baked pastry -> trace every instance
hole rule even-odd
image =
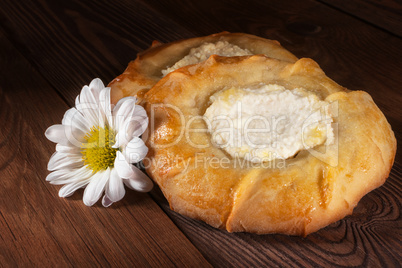
[[[214,227],[225,229],[230,232],[277,233],[305,236],[352,213],[353,209],[364,195],[383,184],[388,176],[393,162],[396,150],[396,140],[389,124],[368,93],[361,91],[349,91],[328,78],[313,60],[304,58],[295,62],[273,59],[262,55],[227,57],[213,55],[207,61],[181,68],[162,78],[145,94],[143,103],[150,118],[150,127],[143,137],[149,149],[148,157],[144,161],[147,173],[158,184],[173,210],[187,216],[204,221]]]
[[[140,101],[144,94],[168,72],[172,70],[172,67],[176,68],[201,61],[207,59],[210,55],[215,54],[223,56],[235,56],[250,54],[263,54],[270,57],[286,61],[293,62],[298,58],[282,47],[278,41],[270,40],[249,34],[224,32],[207,36],[182,40],[166,44],[154,41],[151,47],[143,52],[139,53],[136,59],[130,62],[124,73],[115,78],[108,86],[111,87],[111,99],[114,104],[120,99],[127,96],[136,96]]]

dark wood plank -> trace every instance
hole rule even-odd
[[[36,266],[44,267],[59,266],[175,266],[205,266],[209,265],[199,252],[179,230],[148,195],[129,191],[123,201],[107,210],[100,206],[86,207],[82,202],[82,191],[67,199],[60,199],[57,192],[60,187],[51,185],[45,181],[47,173],[46,167],[48,159],[54,150],[54,145],[44,137],[44,131],[50,125],[60,120],[68,107],[50,86],[0,33],[0,68],[2,75],[0,83],[0,118],[3,125],[0,134],[0,176],[2,185],[0,189],[0,258],[1,266],[19,267]]]
[[[402,37],[402,2],[393,0],[356,0],[352,1],[342,0],[317,0],[328,5],[336,8],[354,16],[358,18],[368,22],[397,36]]]
[[[66,1],[23,1],[3,0],[0,13],[3,18],[1,22],[9,38],[40,72],[46,74],[46,79],[65,97],[67,102],[72,105],[77,94],[84,83],[89,83],[94,77],[100,77],[106,84],[119,74],[124,71],[129,61],[135,58],[137,53],[150,46],[153,40],[157,39],[163,41],[194,36],[191,32],[179,26],[166,17],[162,19],[159,13],[154,12],[139,1]]]

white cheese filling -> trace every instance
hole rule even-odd
[[[212,55],[216,55],[228,57],[234,56],[238,56],[253,55],[249,50],[241,48],[235,45],[231,44],[226,41],[219,41],[215,43],[205,43],[200,46],[201,47],[191,48],[190,53],[170,67],[162,71],[163,76],[165,76],[169,73],[175,70],[185,66],[199,63],[208,59]]]
[[[231,88],[215,93],[210,99],[212,103],[207,109],[204,115],[204,119],[208,126],[208,130],[215,146],[222,148],[233,157],[241,157],[253,162],[263,162],[278,159],[286,159],[292,157],[301,150],[309,149],[322,144],[331,144],[335,140],[331,124],[333,120],[328,111],[329,103],[321,100],[314,94],[301,88],[290,90],[278,85],[271,84],[261,86],[257,88]]]

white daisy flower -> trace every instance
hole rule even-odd
[[[80,94],[76,99],[75,107],[67,110],[61,124],[53,125],[47,129],[45,135],[51,141],[57,143],[55,152],[51,157],[48,164],[48,170],[52,171],[46,178],[51,184],[64,185],[59,192],[59,197],[67,197],[72,195],[77,189],[85,187],[83,202],[88,206],[95,204],[104,193],[102,204],[106,207],[122,199],[125,194],[125,185],[129,188],[143,192],[151,191],[153,185],[152,181],[133,164],[139,162],[146,156],[148,149],[140,137],[148,126],[148,118],[144,108],[136,104],[136,98],[132,97],[123,98],[115,106],[110,103],[110,88],[105,87],[100,79],[94,79],[89,86],[84,86]]]

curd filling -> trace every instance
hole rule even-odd
[[[256,88],[232,88],[219,91],[210,98],[211,104],[207,109],[204,115],[204,119],[206,123],[214,145],[223,149],[233,157],[241,157],[253,162],[263,162],[278,159],[286,159],[294,156],[301,150],[309,149],[322,144],[331,144],[334,140],[333,128],[331,126],[333,120],[329,113],[329,103],[321,100],[313,93],[301,88],[289,90],[280,85],[271,84],[260,86]]]
[[[235,45],[231,44],[226,41],[219,41],[215,43],[205,43],[200,46],[201,47],[191,48],[190,53],[170,67],[162,71],[163,76],[165,76],[169,73],[177,69],[185,66],[199,63],[208,59],[212,55],[216,55],[228,57],[234,56],[238,56],[253,55],[249,50],[241,48]]]

